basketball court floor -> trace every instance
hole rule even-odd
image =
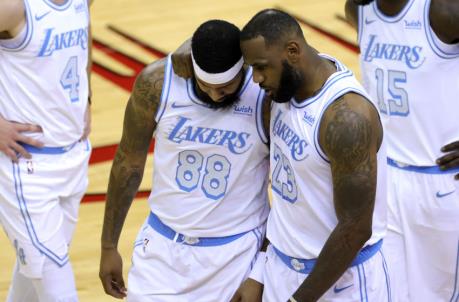
[[[226,1],[204,0],[162,0],[158,1],[134,0],[95,0],[91,8],[94,43],[93,52],[94,64],[92,78],[93,93],[91,142],[94,148],[89,171],[90,184],[80,209],[80,216],[70,254],[76,278],[80,301],[114,301],[115,299],[105,295],[98,278],[98,273],[100,250],[100,236],[103,219],[104,201],[112,159],[121,135],[124,110],[135,76],[144,66],[164,56],[175,49],[185,40],[190,37],[197,26],[208,19],[224,19],[241,27],[259,10],[271,7],[280,8],[292,14],[300,21],[307,41],[321,52],[335,56],[343,62],[359,76],[357,48],[355,44],[356,36],[351,27],[343,21],[345,0],[279,0],[275,1],[259,0],[236,0]],[[125,279],[129,268],[133,243],[136,233],[149,212],[146,198],[151,187],[152,163],[150,155],[138,196],[131,207],[120,241],[120,250],[123,256]],[[0,231],[0,301],[5,301],[15,259],[13,249],[9,244],[3,231]]]

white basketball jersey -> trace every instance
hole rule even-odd
[[[271,171],[273,198],[272,207],[268,221],[267,237],[274,246],[284,253],[292,257],[306,259],[317,258],[325,243],[338,222],[333,204],[333,188],[331,170],[328,158],[319,146],[319,127],[323,113],[329,105],[348,92],[356,93],[368,98],[363,88],[357,81],[352,72],[334,58],[324,55],[320,55],[336,63],[337,71],[329,77],[319,93],[315,96],[298,103],[293,99],[287,103],[274,103],[271,113]],[[386,228],[386,156],[384,142],[378,152],[377,158],[378,162],[376,199],[373,217],[373,233],[367,244],[375,243],[384,236]]]
[[[254,229],[266,221],[269,209],[267,192],[269,157],[267,140],[262,123],[262,109],[263,91],[252,80],[252,70],[248,69],[236,104],[226,109],[211,109],[195,96],[192,79],[186,80],[177,76],[173,71],[169,56],[165,72],[161,102],[156,119],[158,123],[155,135],[154,167],[152,189],[149,201],[151,209],[160,219],[164,223],[176,231],[192,237],[218,237],[232,235]]]
[[[7,120],[23,123],[37,124],[43,128],[43,134],[25,134],[39,139],[47,146],[65,146],[77,141],[83,133],[84,125],[84,115],[88,101],[87,65],[89,12],[86,0],[68,0],[64,5],[56,5],[50,0],[24,0],[26,24],[22,32],[12,39],[0,40],[0,115]]]
[[[440,41],[430,26],[429,19],[430,0],[410,0],[399,14],[389,18],[379,11],[375,1],[370,5],[359,7],[359,43],[361,51],[360,59],[364,86],[373,99],[377,101],[382,114],[390,116],[386,129],[389,157],[403,163],[419,166],[434,166],[436,159],[443,154],[439,151],[443,145],[459,139],[459,45],[448,45]]]

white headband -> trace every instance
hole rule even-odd
[[[243,65],[243,57],[241,56],[240,60],[228,70],[224,72],[218,73],[209,73],[201,69],[196,62],[192,53],[191,54],[192,60],[195,74],[198,78],[203,81],[210,84],[223,84],[228,82],[234,79],[234,77],[238,74],[241,69]]]

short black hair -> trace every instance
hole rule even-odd
[[[233,24],[222,20],[209,20],[199,26],[193,35],[191,45],[194,59],[198,66],[205,71],[211,73],[219,73],[227,71],[237,63],[241,59],[242,55],[240,48],[240,29]]]
[[[373,0],[353,0],[353,2],[357,5],[359,5],[364,6],[369,4],[375,1]]]
[[[296,19],[281,10],[273,9],[266,9],[257,13],[244,27],[241,33],[241,41],[251,40],[261,35],[265,40],[266,45],[271,45],[284,39],[286,35],[294,34],[303,38],[303,33],[299,24]]]

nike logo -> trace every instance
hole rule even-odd
[[[376,21],[377,20],[371,20],[365,19],[365,24],[368,25]]]
[[[340,288],[339,289],[336,285],[333,290],[335,291],[333,292],[337,294],[346,289],[353,286],[353,284],[350,285],[345,287]]]
[[[441,194],[439,190],[436,194],[437,199],[438,198],[442,198],[451,194],[455,192],[455,190],[452,191],[447,193],[442,194],[442,192]]]
[[[192,106],[192,104],[180,105],[179,105],[174,102],[175,103],[172,103],[171,107],[175,109],[179,108],[183,108]]]
[[[40,21],[42,19],[50,13],[52,12],[50,11],[47,12],[41,15],[37,15],[36,13],[35,18],[36,21]]]

